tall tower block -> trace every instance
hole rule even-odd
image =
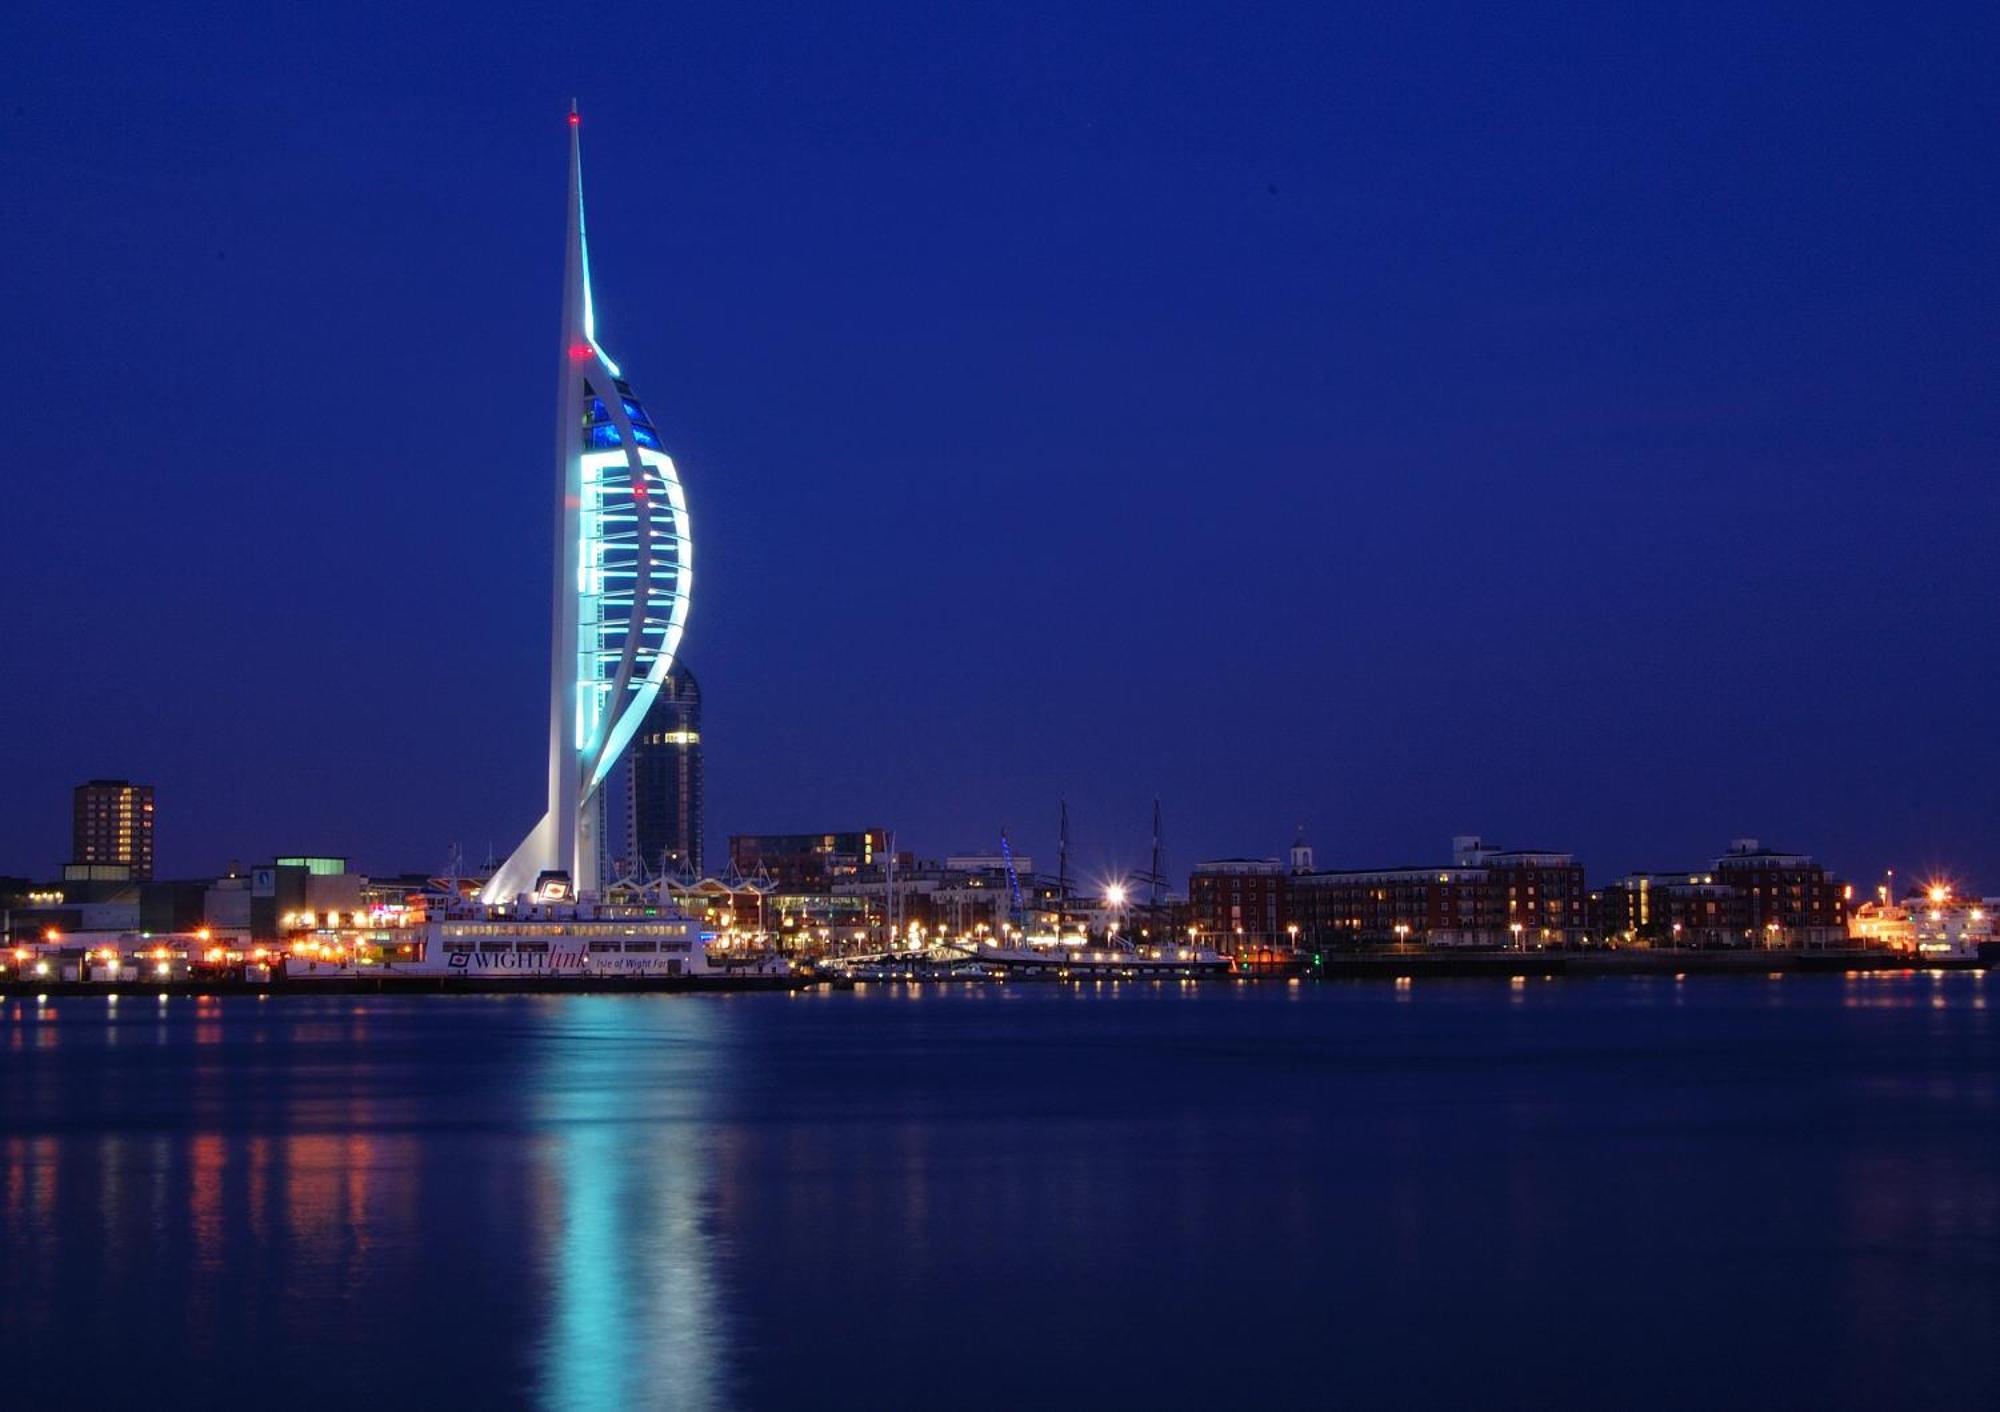
[[[678,661],[665,679],[628,752],[629,855],[650,874],[667,873],[702,877],[705,869],[703,794],[704,784],[700,689],[685,661]]]

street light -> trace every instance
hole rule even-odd
[[[1399,948],[1405,945],[1410,928],[1407,924],[1397,924],[1392,928],[1397,938],[1397,944]]]
[[[1287,931],[1289,935],[1292,949],[1296,952],[1298,945],[1298,940],[1300,929],[1298,923],[1292,923],[1287,926]]]
[[[1522,939],[1524,929],[1523,924],[1519,922],[1510,923],[1510,930],[1513,934],[1515,949],[1520,950],[1526,950]]]

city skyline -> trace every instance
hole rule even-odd
[[[992,870],[1009,850],[1004,837],[999,852],[961,851],[924,841],[912,847],[888,828],[736,832],[727,835],[726,863],[706,866],[699,690],[685,664],[675,663],[640,727],[644,732],[626,759],[626,857],[609,850],[606,859],[625,880],[767,877],[786,887],[799,867],[846,859],[843,873],[882,878],[878,864],[895,855],[917,866]],[[1452,836],[1453,863],[1431,852],[1393,860],[1371,856],[1319,858],[1311,836],[1301,827],[1283,850],[1219,853],[1175,861],[1156,834],[1164,896],[1188,903],[1202,875],[1364,880],[1401,874],[1421,881],[1435,873],[1441,882],[1468,857],[1554,858],[1606,889],[1649,878],[1663,883],[1721,868],[1743,853],[1811,859],[1810,850],[1771,849],[1758,837],[1736,836],[1725,846],[1697,847],[1666,864],[1593,870],[1583,848],[1524,845],[1469,833]],[[155,810],[153,785],[96,778],[75,786],[71,860],[60,868],[11,875],[60,887],[67,872],[77,880],[149,882]],[[1828,879],[1850,883],[1850,897],[1893,899],[1931,895],[1981,896],[1981,879],[1937,869],[1882,867],[1842,877],[1826,868]],[[1076,896],[1137,905],[1150,873],[1133,857],[1083,862],[1065,833],[1057,851],[1068,851],[1067,881]],[[105,814],[137,819],[143,809],[143,840],[129,857],[109,856]],[[440,873],[464,870],[479,874],[504,868],[496,853],[477,865],[456,842]],[[335,857],[345,870],[347,855],[265,852],[252,856],[286,862]],[[1037,872],[1029,854],[1011,854],[1024,879],[1054,880],[1055,873]],[[358,873],[411,877],[429,870],[363,865]],[[641,862],[644,838],[660,844],[658,862]],[[217,876],[242,876],[247,865],[236,857]]]
[[[1360,44],[1334,43],[1331,17],[1282,5],[1224,30],[1169,20],[1133,40],[1107,19],[1032,13],[972,21],[978,41],[841,85],[913,16],[888,14],[807,45],[781,22],[608,56],[581,95],[617,176],[595,192],[620,293],[610,341],[674,395],[648,404],[689,474],[702,534],[711,834],[886,822],[937,851],[991,847],[1000,827],[1047,855],[1057,798],[1070,800],[1085,867],[1141,857],[1151,799],[1165,798],[1172,859],[1282,850],[1301,823],[1326,858],[1417,859],[1457,830],[1582,852],[1595,876],[1661,865],[1740,834],[1811,850],[1853,877],[1936,869],[1989,887],[2000,831],[1960,780],[1999,724],[1978,667],[1996,643],[1981,570],[1995,524],[1993,346],[1973,298],[1993,203],[1974,143],[1984,88],[1973,50],[1914,27],[1878,37],[1830,13],[1808,41],[1769,15],[1553,25],[1553,12],[1463,20],[1448,42],[1416,20],[1376,19]],[[161,874],[186,876],[280,849],[325,849],[388,868],[507,846],[536,808],[536,782],[496,768],[546,739],[519,643],[546,630],[547,543],[519,509],[541,486],[553,225],[543,139],[570,95],[549,90],[555,15],[500,31],[429,33],[487,76],[476,89],[437,83],[425,55],[281,17],[256,34],[203,34],[116,5],[89,41],[19,13],[5,22],[29,68],[0,165],[43,215],[0,236],[11,319],[0,458],[65,474],[17,477],[15,577],[24,658],[69,661],[82,620],[117,675],[7,695],[0,868],[59,864],[68,789],[103,774],[159,786]],[[1974,665],[1967,683],[1918,689],[1928,643]],[[93,387],[92,437],[44,412]],[[680,37],[635,13],[628,33]]]

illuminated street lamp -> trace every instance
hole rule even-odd
[[[1298,940],[1300,929],[1298,923],[1292,923],[1287,925],[1287,931],[1289,935],[1292,949],[1296,952],[1298,945]]]
[[[1510,930],[1513,935],[1515,949],[1525,951],[1523,939],[1524,926],[1519,922],[1510,923]]]

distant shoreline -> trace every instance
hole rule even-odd
[[[1204,977],[1198,983],[1366,980],[1397,982],[1421,979],[1541,979],[1646,976],[1740,976],[1882,974],[1986,970],[1995,963],[1983,957],[1908,958],[1875,952],[1700,952],[1624,951],[1584,953],[1438,953],[1328,958],[1319,966],[1298,973]],[[386,977],[329,981],[252,983],[238,980],[178,980],[159,982],[0,982],[0,999],[36,999],[244,996],[506,995],[794,992],[830,986],[826,976],[768,976],[660,978],[600,977],[591,979]],[[1193,978],[1081,977],[876,982],[880,984],[968,984],[1072,985],[1150,981],[1176,985],[1196,983]]]
[[[1942,970],[1984,970],[1994,963],[1977,955],[1917,958],[1870,951],[1701,951],[1623,950],[1598,952],[1426,954],[1382,956],[1329,957],[1310,974],[1329,979],[1391,979],[1422,976],[1483,977],[1560,977],[1807,974],[1924,972]]]

